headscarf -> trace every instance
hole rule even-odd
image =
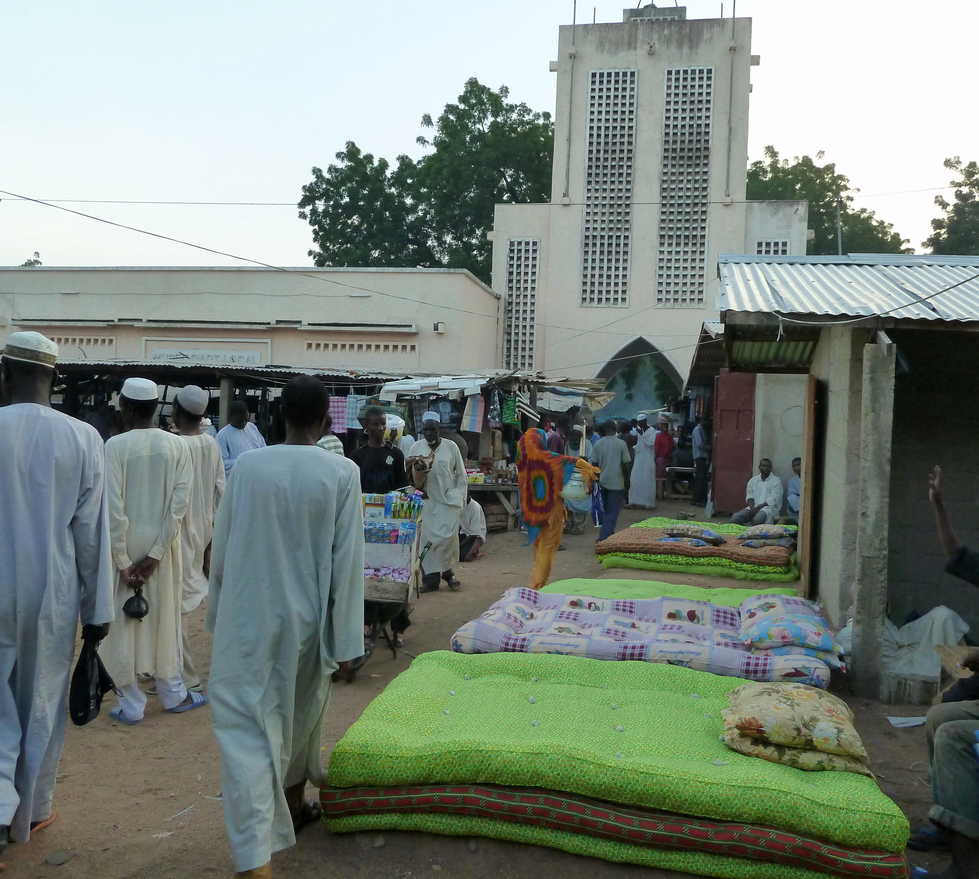
[[[524,433],[518,444],[518,481],[522,516],[527,526],[529,542],[535,544],[541,528],[547,524],[556,506],[563,505],[561,491],[576,469],[576,458],[551,452],[547,449],[545,431],[532,427]]]

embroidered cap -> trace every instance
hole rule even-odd
[[[36,364],[51,368],[55,366],[59,352],[58,345],[40,333],[33,331],[19,331],[9,335],[2,351],[3,357],[9,360]]]

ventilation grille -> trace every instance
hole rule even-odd
[[[589,306],[628,305],[628,283],[631,248],[631,207],[633,184],[637,74],[635,70],[591,71],[588,101],[587,156],[585,178],[585,208],[583,242],[581,304]]]
[[[789,240],[760,240],[756,242],[756,255],[775,256],[785,256],[789,255]]]
[[[412,354],[417,352],[416,344],[356,342],[306,341],[306,352],[322,353],[393,354]]]
[[[709,173],[713,70],[704,66],[666,69],[660,218],[659,223],[659,251],[656,276],[657,304],[671,306],[698,306],[704,303],[705,271],[709,198]]]
[[[504,354],[506,369],[533,370],[535,358],[536,298],[537,285],[539,241],[534,239],[512,239],[508,241],[507,262],[506,304],[505,308],[506,326]]]
[[[53,335],[48,337],[61,348],[69,349],[65,353],[66,359],[72,359],[71,349],[94,349],[103,354],[109,353],[115,346],[115,338],[110,336],[83,336],[77,335],[65,336]]]

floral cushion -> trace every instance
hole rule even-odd
[[[751,651],[756,655],[762,654],[772,656],[807,656],[821,660],[831,668],[846,672],[847,666],[842,652],[838,647],[828,651],[792,645],[764,648]]]
[[[747,528],[737,536],[738,540],[766,539],[795,538],[797,531],[793,528],[791,529],[781,525],[765,524],[761,524]]]
[[[733,750],[745,755],[759,758],[770,762],[783,764],[800,770],[813,771],[829,770],[850,772],[873,777],[871,770],[862,762],[856,758],[827,753],[816,750],[802,749],[770,744],[741,734],[735,729],[726,727],[722,737],[723,743]]]
[[[791,683],[766,683],[750,682],[737,688],[728,694],[728,706],[722,713],[725,726],[745,736],[771,744],[817,751],[867,760],[867,754],[859,735],[853,725],[853,715],[846,703],[829,693],[803,684]]]
[[[663,530],[667,537],[678,537],[697,538],[711,545],[721,545],[725,543],[725,538],[713,530],[704,528],[696,525],[675,525]]]
[[[745,600],[741,606],[741,637],[744,644],[754,649],[787,646],[796,646],[826,651],[836,651],[833,634],[828,623],[814,604],[804,599],[780,595],[760,595]]]

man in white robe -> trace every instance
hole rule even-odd
[[[120,409],[127,431],[106,442],[107,491],[113,560],[118,572],[115,594],[116,622],[103,645],[102,657],[121,694],[119,704],[109,715],[118,721],[132,725],[142,722],[147,698],[136,681],[139,674],[154,676],[157,697],[165,710],[177,714],[204,705],[208,701],[202,693],[188,692],[182,681],[181,636],[181,611],[183,584],[179,532],[188,507],[193,474],[190,455],[185,439],[152,425],[158,401],[155,381],[133,377],[125,381],[120,397]],[[140,587],[149,605],[149,613],[143,620],[126,617],[122,606]]]
[[[652,510],[656,507],[655,468],[655,446],[656,430],[648,425],[647,413],[641,413],[637,416],[638,426],[638,436],[635,448],[635,453],[629,488],[629,505]]]
[[[221,453],[214,439],[203,431],[201,422],[210,400],[210,394],[199,386],[189,385],[178,391],[173,408],[173,421],[189,450],[193,475],[190,497],[180,536],[183,584],[182,603],[182,679],[187,689],[200,689],[200,680],[190,652],[187,634],[187,616],[198,608],[207,594],[210,551],[215,515],[225,487],[225,473]]]
[[[244,401],[237,400],[231,402],[229,409],[229,422],[217,434],[217,440],[223,459],[226,474],[230,473],[240,455],[246,451],[267,446],[265,440],[255,424],[249,421],[249,415],[247,406]]]
[[[0,853],[10,838],[22,843],[53,819],[53,798],[67,715],[67,690],[79,616],[85,639],[101,640],[112,617],[113,578],[104,490],[104,456],[101,437],[93,427],[50,409],[49,400],[58,346],[36,332],[12,333],[0,355],[0,598]]]
[[[452,590],[458,590],[461,585],[454,575],[453,566],[459,559],[459,528],[468,493],[468,485],[464,461],[457,445],[442,438],[439,431],[441,419],[437,412],[429,411],[423,414],[422,438],[413,445],[408,456],[409,473],[426,495],[420,526],[423,582],[422,591],[437,591],[443,579]]]
[[[286,425],[285,443],[242,454],[231,476],[218,513],[213,543],[208,618],[214,638],[209,690],[222,764],[222,798],[235,869],[248,876],[271,876],[270,855],[295,843],[295,831],[318,816],[318,808],[302,800],[307,779],[317,786],[323,781],[320,751],[321,725],[330,693],[332,674],[340,665],[364,654],[364,532],[358,468],[348,458],[325,454],[315,445],[322,432],[328,398],[324,385],[312,377],[300,376],[287,383],[281,396]]]

